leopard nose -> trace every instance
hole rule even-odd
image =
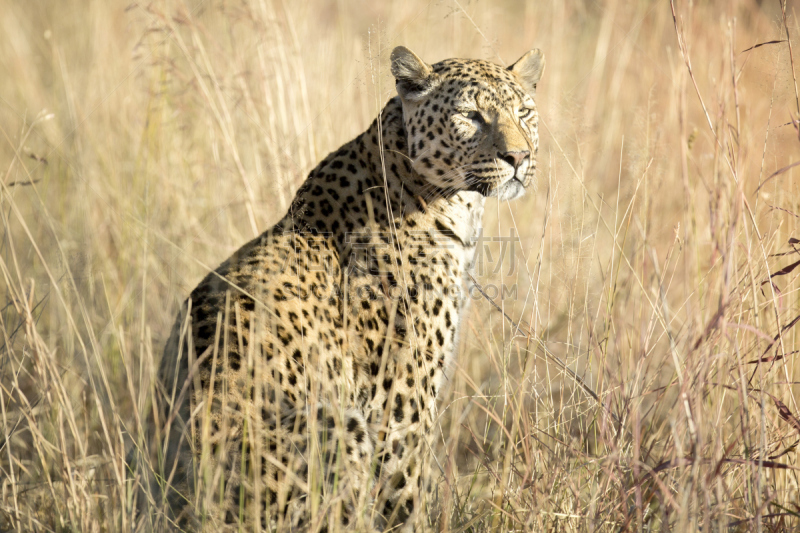
[[[507,162],[516,170],[522,163],[526,159],[530,157],[530,151],[524,150],[526,151],[510,151],[503,153],[498,153],[498,157],[503,160]]]

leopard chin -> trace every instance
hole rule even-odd
[[[476,184],[473,189],[477,192],[488,198],[496,198],[502,201],[516,199],[522,197],[526,193],[527,189],[523,183],[516,177],[512,177],[499,186],[495,186],[490,182],[484,182]]]
[[[526,189],[522,182],[518,178],[513,177],[500,186],[492,190],[488,197],[493,197],[499,200],[511,200],[516,199],[524,195],[526,191]]]
[[[496,189],[495,190],[496,194],[492,195],[499,200],[513,200],[525,194],[525,186],[516,178],[512,178]]]

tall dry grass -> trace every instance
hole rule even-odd
[[[441,412],[437,523],[441,531],[750,531],[786,531],[800,529],[798,477],[800,304],[800,167],[786,167],[799,160],[797,68],[800,54],[796,5],[740,0],[701,3],[666,2],[462,0],[362,2],[197,0],[142,3],[87,1],[32,2],[0,1],[0,210],[2,221],[0,248],[0,531],[124,531],[131,527],[130,491],[123,459],[145,420],[160,353],[178,305],[207,270],[280,217],[305,175],[323,155],[364,130],[394,90],[388,71],[388,50],[403,43],[431,62],[456,55],[509,62],[534,45],[546,51],[547,67],[537,98],[542,118],[538,190],[519,202],[489,204],[485,235],[520,237],[511,256],[501,242],[489,242],[479,282],[486,288],[505,286],[517,296],[493,301],[519,328],[487,301],[476,300]],[[588,392],[552,358],[565,362],[597,397]]]

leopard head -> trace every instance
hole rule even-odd
[[[414,170],[434,188],[452,191],[476,191],[488,197],[511,199],[521,196],[534,180],[539,140],[538,133],[538,113],[534,99],[536,88],[544,68],[544,55],[539,49],[532,49],[507,68],[482,60],[448,59],[430,66],[406,47],[399,46],[391,53],[391,67],[401,101],[409,154]]]

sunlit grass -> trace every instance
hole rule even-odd
[[[784,21],[777,2],[676,3],[676,20],[665,2],[270,2],[0,2],[0,204],[0,386],[0,528],[23,531],[117,531],[130,529],[132,508],[125,457],[135,442],[141,445],[159,358],[179,305],[205,273],[281,217],[306,174],[323,156],[365,129],[394,91],[387,55],[394,45],[405,44],[429,62],[460,56],[508,62],[534,46],[544,50],[548,64],[537,97],[541,118],[538,188],[521,201],[488,204],[484,235],[512,239],[487,242],[486,267],[475,276],[490,296],[512,290],[515,297],[475,300],[441,413],[437,447],[439,509],[433,516],[442,531],[746,530],[781,531],[800,528],[797,467],[799,314],[800,206],[799,166],[780,171],[800,159],[797,90],[792,67],[800,28],[790,9]],[[575,372],[598,401],[552,358]]]

